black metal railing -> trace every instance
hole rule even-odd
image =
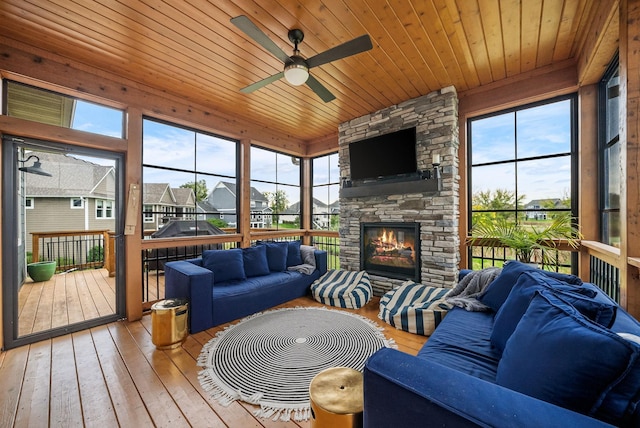
[[[516,259],[516,255],[513,249],[505,247],[481,246],[470,246],[469,269],[478,270],[489,267],[502,267],[505,262]],[[543,263],[542,260],[545,260],[544,253],[541,253],[539,258],[533,262],[538,264],[540,268],[550,271],[566,273],[573,273],[572,255],[570,251],[563,251],[555,249],[547,249],[541,251],[554,253],[549,259],[558,261],[553,264]]]
[[[600,288],[610,297],[616,302],[620,303],[620,269],[608,263],[603,260],[591,255],[589,265],[589,281]]]
[[[327,251],[327,264],[328,269],[340,269],[340,262],[339,258],[340,254],[340,239],[337,235],[335,236],[312,236],[312,244],[319,249]]]

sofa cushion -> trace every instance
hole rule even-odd
[[[243,254],[239,247],[234,249],[220,250],[205,250],[202,255],[203,262],[203,266],[214,273],[214,284],[230,280],[241,280],[246,278],[244,269]]]
[[[300,250],[301,242],[298,240],[294,241],[287,241],[288,246],[287,259],[286,263],[286,267],[297,266],[303,264]]]
[[[582,316],[577,310],[548,291],[537,291],[528,308],[507,344],[498,366],[496,382],[500,385],[560,406],[592,416],[596,414],[611,389],[617,385],[638,362],[640,347]]]
[[[246,277],[250,277],[268,275],[270,271],[267,259],[266,245],[259,245],[242,249],[244,269]]]
[[[285,271],[287,266],[287,262],[288,244],[285,242],[265,242],[260,245],[264,245],[266,249],[267,258],[269,270],[272,272],[281,272]]]
[[[561,298],[571,304],[581,313],[591,320],[605,327],[609,328],[615,319],[616,305],[608,303],[599,302],[581,295],[580,293],[591,295],[592,291],[584,287],[576,287],[560,281],[544,274],[540,271],[525,271],[519,276],[508,297],[495,316],[494,328],[491,334],[491,343],[502,352],[505,347],[506,343],[529,306],[530,301],[538,290],[549,290],[554,292]]]
[[[542,270],[532,266],[516,261],[510,261],[505,264],[501,273],[486,289],[477,299],[495,311],[498,311],[507,298],[512,288],[515,284],[520,274],[526,271],[538,271],[561,281],[577,286],[582,285],[582,280],[576,276]]]
[[[457,307],[453,307],[439,325],[419,352],[417,357],[424,358],[478,378],[495,383],[496,375],[500,354],[491,344],[489,338],[494,322],[492,314],[488,312],[473,312]]]

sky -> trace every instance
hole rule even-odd
[[[527,202],[534,199],[561,198],[570,195],[571,163],[570,156],[533,160],[526,159],[538,156],[569,153],[571,149],[571,110],[570,100],[563,100],[551,104],[547,104],[525,110],[503,114],[473,121],[471,127],[472,165],[476,165],[473,169],[472,178],[472,192],[502,189],[515,191],[517,182],[519,196],[524,195],[523,202]],[[488,163],[515,159],[522,160],[516,164],[481,165]],[[517,147],[514,141],[517,136]]]
[[[476,165],[471,176],[472,192],[500,189],[515,190],[517,180],[520,197],[524,193],[524,203],[533,199],[562,198],[570,194],[570,156],[535,160],[525,160],[531,157],[570,152],[570,100],[564,100],[520,111],[508,113],[472,121],[472,164]],[[210,175],[195,175],[191,173],[145,168],[143,172],[143,182],[169,183],[173,187],[205,178],[209,192],[220,181],[233,181],[236,175],[234,162],[228,161],[235,158],[235,142],[150,120],[144,120],[143,162],[151,165],[202,172]],[[300,168],[289,156],[252,146],[251,184],[261,192],[281,190],[285,191],[289,204],[299,201]],[[72,128],[115,137],[121,137],[123,120],[121,111],[78,100]],[[340,180],[336,154],[314,160],[314,185],[336,183]],[[338,199],[339,185],[317,188],[314,196],[327,204]],[[515,158],[524,160],[516,164],[481,165]],[[276,174],[279,187],[261,181],[274,181]],[[516,137],[518,145],[513,144]]]
[[[143,168],[143,182],[148,183],[168,183],[173,187],[178,187],[183,184],[204,179],[209,192],[221,181],[233,182],[236,176],[235,153],[236,145],[233,141],[146,119],[143,125],[143,164],[189,171],[197,171],[204,174],[195,175],[191,172],[172,171],[147,167]],[[251,185],[261,192],[285,191],[289,205],[298,202],[300,198],[300,171],[299,160],[286,155],[252,146],[251,153]],[[121,111],[82,101],[77,101],[72,127],[76,129],[121,138],[123,119]],[[319,158],[314,164],[314,184],[338,183],[339,173],[336,155]],[[319,189],[314,196],[327,204],[338,200],[338,186],[330,186]],[[106,164],[108,160],[88,159],[96,163]],[[277,181],[278,186],[264,181],[272,182]]]

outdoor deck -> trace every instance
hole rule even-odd
[[[177,349],[161,351],[155,349],[151,341],[151,316],[145,315],[142,320],[133,322],[121,321],[14,349],[0,354],[0,404],[0,427],[19,426],[169,426],[173,428],[185,426],[212,427],[308,427],[311,423],[277,422],[255,418],[252,413],[254,406],[237,402],[224,408],[200,388],[197,376],[200,368],[195,364],[202,346],[226,325],[189,336],[185,343]],[[386,336],[395,340],[401,350],[415,355],[427,338],[396,330],[377,319],[379,298],[376,298],[365,307],[355,312],[373,320],[383,327]],[[78,286],[81,277],[90,284],[89,275],[98,284],[104,281],[111,284],[113,280],[98,270],[67,274],[63,283]],[[299,298],[280,307],[322,306],[310,298]],[[61,278],[56,278],[56,289]]]
[[[19,331],[20,336],[42,331],[112,314],[115,312],[115,277],[109,277],[107,269],[90,269],[65,273],[55,274],[49,281],[34,283],[29,277],[20,289],[18,297]]]

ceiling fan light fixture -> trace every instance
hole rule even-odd
[[[309,76],[309,71],[307,66],[303,59],[299,57],[293,56],[291,62],[286,65],[284,71],[284,76],[287,81],[294,86],[298,86],[304,84],[307,80]]]

